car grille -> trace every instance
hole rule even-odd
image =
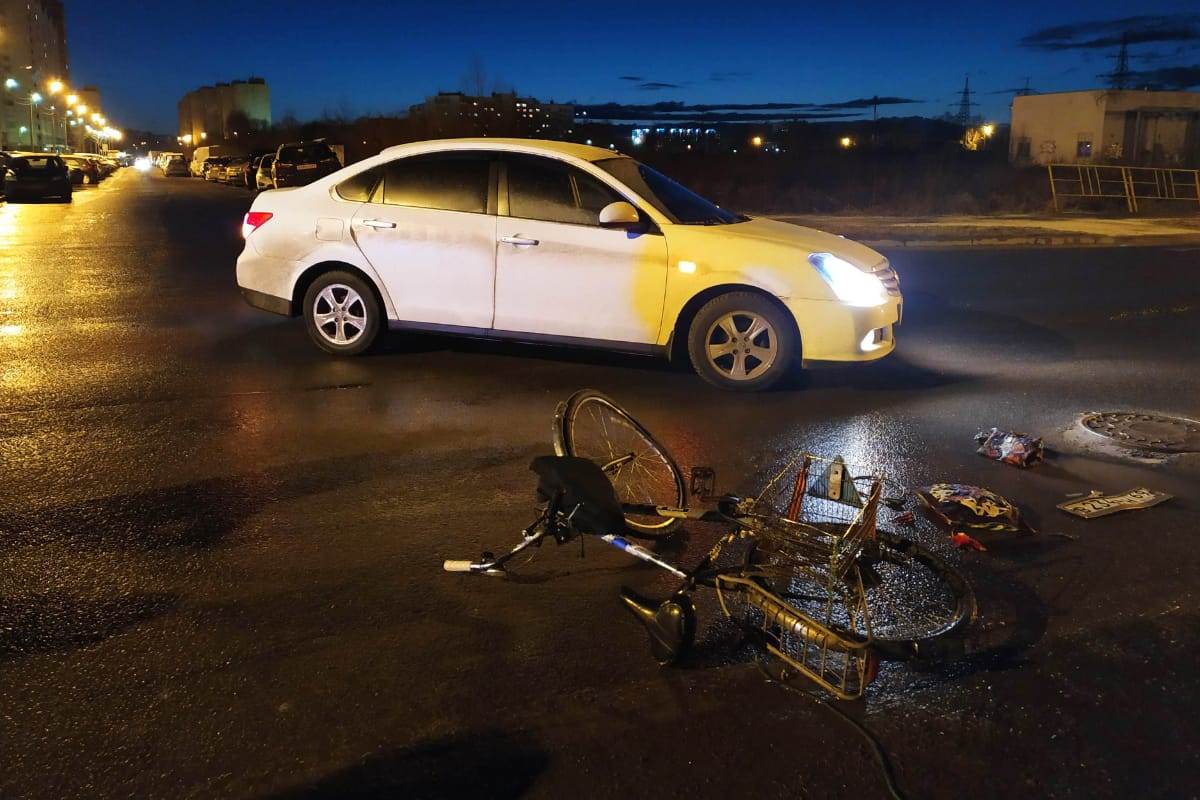
[[[872,272],[884,285],[889,295],[896,296],[900,296],[899,280],[898,275],[886,259],[873,268]]]

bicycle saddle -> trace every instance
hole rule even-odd
[[[621,592],[622,600],[627,608],[644,626],[649,636],[652,654],[658,663],[665,666],[676,663],[690,648],[694,640],[695,630],[695,613],[693,604],[687,594],[681,591],[661,603],[649,600],[630,589],[624,587]]]
[[[567,456],[540,456],[533,459],[529,468],[538,475],[538,494],[546,500],[561,495],[560,510],[565,514],[572,515],[571,526],[583,533],[619,535],[626,530],[623,513],[612,484],[601,468],[589,459]]]

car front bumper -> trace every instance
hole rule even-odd
[[[895,350],[895,329],[901,321],[903,298],[895,294],[880,306],[866,308],[849,306],[837,301],[782,299],[794,317],[801,336],[802,357],[806,367],[821,362],[865,362],[878,360]]]

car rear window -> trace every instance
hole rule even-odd
[[[414,156],[395,160],[386,165],[384,177],[383,202],[387,204],[476,213],[486,213],[491,157],[489,153],[443,153],[426,156]]]
[[[314,163],[330,159],[336,159],[336,156],[328,145],[319,142],[296,145],[283,146],[278,155],[278,160],[283,163],[297,164],[302,163]]]
[[[55,156],[40,157],[36,156],[28,156],[15,159],[9,164],[9,168],[15,172],[30,171],[51,171],[61,169],[65,166],[61,159]]]
[[[337,185],[335,190],[342,199],[354,202],[368,202],[383,172],[383,167],[376,167],[358,173]]]

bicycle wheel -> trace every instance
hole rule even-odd
[[[671,456],[641,424],[610,398],[595,390],[579,390],[559,407],[555,422],[554,444],[557,454],[586,458],[600,465],[611,481],[621,502],[681,508],[686,504],[686,489],[682,474]],[[659,516],[626,514],[625,518],[632,535],[650,539],[662,538],[678,525],[679,519]]]
[[[874,645],[881,657],[893,660],[934,659],[949,651],[948,643],[969,626],[977,613],[974,593],[967,579],[944,559],[911,540],[880,530],[874,545],[866,547],[857,562],[863,579],[871,615],[871,626]]]
[[[806,614],[829,625],[851,631],[864,629],[857,592],[847,591],[861,578],[868,613],[873,647],[879,657],[890,660],[933,659],[952,651],[949,645],[972,622],[976,607],[974,594],[967,580],[943,559],[918,544],[885,531],[878,531],[876,540],[867,544],[849,574],[834,583],[785,540],[762,539],[753,543],[746,553],[746,567],[759,573],[757,579],[767,589]]]

